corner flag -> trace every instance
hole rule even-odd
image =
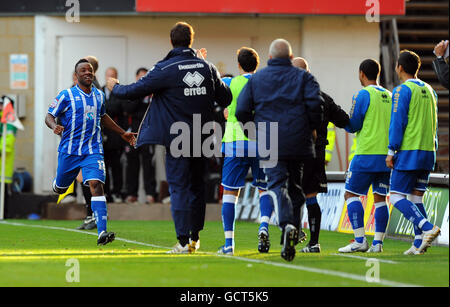
[[[10,99],[6,96],[3,96],[2,98],[4,102],[3,111],[3,113],[1,119],[1,123],[13,125],[15,127],[20,130],[24,130],[24,128],[22,124],[19,119],[18,119]]]

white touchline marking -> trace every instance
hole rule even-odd
[[[324,269],[315,268],[298,265],[261,260],[236,256],[232,256],[208,252],[200,252],[203,254],[211,255],[249,262],[263,264],[304,271],[326,275],[335,276],[364,282],[368,283],[365,276],[361,275]],[[5,224],[7,225],[18,226],[40,228],[46,229],[67,231],[91,235],[97,236],[97,234],[84,231],[53,226],[38,225],[34,225],[11,222],[4,221],[0,221],[0,224]],[[376,284],[395,287],[423,287],[419,285],[409,284],[387,280],[382,279]],[[145,246],[166,249],[170,249],[170,247],[161,246],[152,244],[129,240],[116,237],[115,240]]]
[[[0,221],[0,224],[4,224],[16,226],[21,226],[39,228],[55,230],[60,230],[79,233],[91,235],[98,237],[98,234],[90,232],[83,231],[81,230],[71,229],[60,227],[53,226],[37,225],[24,224],[11,222],[4,221]],[[151,244],[140,242],[125,239],[117,237],[116,236],[115,240],[140,245],[157,248],[166,249],[171,249],[168,247]]]
[[[330,255],[337,256],[352,258],[364,260],[375,259],[380,262],[385,263],[394,264],[398,264],[398,262],[390,260],[383,259],[372,257],[366,257],[353,255],[343,254],[332,254]]]

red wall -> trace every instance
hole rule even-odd
[[[136,0],[136,12],[174,12],[197,13],[250,13],[273,14],[294,14],[317,15],[365,15],[367,10],[372,7],[377,0],[281,0],[277,1],[273,0],[269,1],[259,0]],[[380,6],[380,15],[405,15],[405,0],[379,0]]]

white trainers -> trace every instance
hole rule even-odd
[[[420,250],[413,245],[415,244],[412,244],[412,246],[402,254],[407,255],[420,255],[424,253],[424,251],[418,251]]]
[[[189,248],[189,244],[187,244],[183,247],[179,242],[173,247],[173,249],[165,253],[170,254],[186,254],[190,253]]]
[[[191,241],[193,240],[189,239],[189,245],[188,243],[189,249],[189,253],[193,253],[199,249],[200,247],[200,239],[196,241]]]
[[[383,249],[382,244],[377,244],[375,245],[371,245],[369,249],[365,252],[370,253],[379,253],[383,252]]]
[[[231,246],[227,247],[223,246],[221,246],[217,253],[219,254],[230,255],[234,255],[234,248]]]
[[[339,252],[344,253],[362,252],[366,252],[369,248],[368,243],[365,237],[364,238],[363,243],[359,243],[356,241],[355,241],[344,247],[338,249]]]
[[[437,226],[433,226],[433,227],[431,230],[427,231],[423,231],[423,238],[422,243],[418,249],[420,252],[424,252],[427,248],[431,246],[432,242],[440,235],[441,231],[439,227]]]

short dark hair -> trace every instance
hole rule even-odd
[[[360,65],[359,70],[362,71],[369,80],[377,80],[379,76],[381,71],[381,67],[378,61],[377,61],[373,59],[365,59]]]
[[[421,65],[421,61],[419,56],[414,52],[409,50],[402,50],[400,53],[397,63],[402,66],[404,71],[408,74],[415,76],[418,72],[420,68]]]
[[[148,71],[148,69],[144,67],[139,67],[141,68],[138,68],[136,72],[136,76],[138,76],[143,70],[146,74]]]
[[[256,70],[259,65],[259,61],[260,62],[258,53],[253,49],[248,47],[241,47],[237,52],[238,62],[239,64],[245,72],[252,72]]]
[[[170,36],[172,45],[174,48],[181,47],[189,47],[192,45],[194,37],[194,31],[192,27],[192,26],[185,22],[177,22],[173,28],[171,29]]]
[[[79,60],[75,65],[75,74],[77,71],[77,66],[82,63],[87,63],[91,64],[90,63],[86,58],[83,58]]]
[[[94,56],[90,55],[85,57],[92,66],[95,74],[95,72],[97,72],[99,66],[98,61],[98,59]]]

